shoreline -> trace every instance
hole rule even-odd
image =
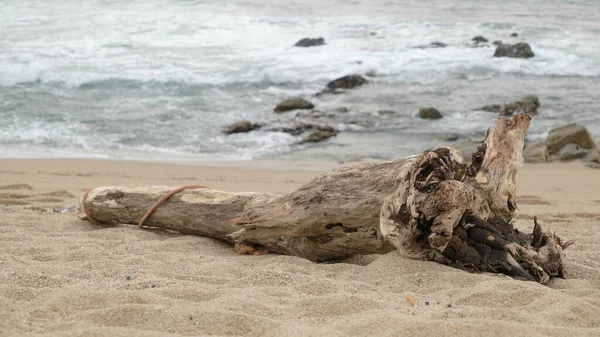
[[[28,159],[0,159],[0,185],[27,184],[44,189],[63,184],[63,189],[79,192],[90,187],[102,185],[142,184],[177,186],[187,184],[205,184],[217,189],[233,191],[261,191],[279,193],[287,193],[310,181],[319,174],[340,167],[354,164],[354,162],[347,163],[275,160],[255,160],[226,162],[214,161],[177,162],[163,161],[139,161],[129,160],[62,158],[52,159],[38,158]],[[539,189],[539,181],[545,181],[566,192],[572,187],[574,193],[579,187],[594,186],[600,181],[600,171],[586,167],[584,163],[578,161],[568,162],[540,163],[523,163],[517,176],[518,195],[531,189],[540,193],[552,193],[552,189]],[[562,177],[559,179],[552,178],[557,175]],[[591,184],[583,182],[591,179]],[[600,182],[596,188],[600,191]]]

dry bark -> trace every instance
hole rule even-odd
[[[215,238],[243,245],[238,252],[255,252],[249,246],[275,253],[294,255],[320,262],[343,259],[358,254],[386,253],[396,248],[409,257],[434,261],[476,272],[480,271],[501,272],[518,278],[546,283],[552,276],[563,276],[563,249],[570,245],[552,234],[543,233],[537,222],[532,236],[516,231],[511,222],[516,206],[516,175],[530,118],[524,114],[517,114],[511,119],[499,118],[474,157],[471,166],[464,164],[460,151],[447,147],[440,147],[422,154],[387,162],[362,164],[345,167],[323,174],[294,192],[284,195],[264,193],[236,193],[204,189],[184,190],[167,201],[146,221],[147,225]],[[165,187],[123,186],[96,188],[89,193],[85,206],[96,220],[106,223],[136,223],[153,204],[171,189]]]
[[[231,218],[242,214],[244,207],[264,203],[278,196],[270,193],[255,193],[249,192],[235,193],[203,188],[185,190],[173,196],[159,207],[145,222],[146,226],[178,231],[183,233],[206,236],[233,243],[235,242],[226,236],[240,229],[228,222]],[[114,186],[98,187],[91,190],[88,195],[85,206],[94,219],[103,224],[137,224],[147,211],[153,205],[173,188],[164,186],[126,185],[124,186]],[[82,218],[87,218],[82,206],[78,215]]]

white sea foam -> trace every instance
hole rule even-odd
[[[400,130],[409,138],[426,132],[452,132],[473,134],[489,125],[494,115],[466,110],[489,103],[504,103],[530,93],[549,96],[550,103],[542,102],[543,113],[532,126],[533,138],[544,134],[548,128],[573,116],[589,122],[592,131],[600,132],[600,124],[591,116],[600,86],[600,60],[595,56],[600,48],[600,34],[593,14],[594,2],[565,5],[511,0],[512,13],[478,0],[426,3],[414,0],[395,2],[376,0],[319,2],[306,0],[289,3],[238,0],[225,5],[217,1],[169,1],[165,0],[84,2],[72,0],[28,3],[16,0],[5,0],[0,17],[0,77],[0,139],[1,144],[55,147],[59,149],[86,149],[94,153],[114,150],[183,156],[247,158],[293,151],[298,138],[281,133],[261,132],[226,137],[219,134],[222,126],[243,119],[266,121],[282,118],[292,123],[292,117],[272,117],[272,107],[285,96],[309,96],[321,109],[352,108],[346,120],[332,122],[341,130],[349,132]],[[348,74],[366,75],[378,91],[368,88],[335,97],[312,98],[329,80]],[[474,47],[471,38],[478,35],[508,43],[529,42],[536,56],[530,59],[493,58],[494,46]],[[417,107],[428,104],[440,106],[446,117],[441,121],[423,121],[415,118]],[[327,45],[314,48],[292,47],[299,38],[324,36]],[[386,108],[398,111],[394,117],[380,117],[375,111]],[[447,48],[417,48],[436,41],[448,44]],[[61,115],[62,121],[53,121],[47,114]],[[515,30],[520,37],[508,36]],[[533,13],[526,19],[522,13]]]

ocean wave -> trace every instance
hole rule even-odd
[[[303,147],[294,145],[298,138],[282,133],[258,132],[224,137],[219,130],[225,125],[244,119],[260,122],[296,123],[295,113],[275,114],[271,110],[282,99],[289,96],[309,96],[325,120],[342,131],[332,143],[350,148],[359,145],[343,139],[376,138],[356,151],[373,156],[384,139],[403,149],[416,149],[416,140],[431,132],[457,133],[468,137],[488,127],[496,115],[464,111],[493,103],[507,103],[529,93],[541,95],[542,111],[533,121],[530,135],[537,138],[560,121],[577,119],[590,122],[590,131],[599,130],[592,114],[597,108],[600,67],[598,30],[589,10],[593,3],[568,8],[570,20],[553,4],[546,4],[540,17],[539,6],[510,0],[511,5],[527,9],[513,14],[476,0],[449,4],[436,0],[438,6],[410,0],[411,6],[385,1],[351,3],[336,1],[316,5],[312,1],[287,4],[237,0],[225,6],[216,1],[171,1],[167,0],[90,2],[78,3],[78,11],[72,11],[74,0],[36,4],[7,0],[7,11],[0,12],[0,20],[10,39],[0,40],[0,140],[4,147],[44,148],[56,151],[130,157],[140,152],[149,157],[230,158],[235,159],[294,152]],[[492,44],[475,47],[470,39],[476,35],[509,43],[528,42],[537,56],[530,59],[495,58]],[[350,74],[362,74],[373,83],[345,94],[314,97],[331,79]],[[419,106],[437,106],[445,116],[442,121],[423,121],[416,117]],[[324,36],[326,44],[315,48],[292,47],[299,38]],[[444,48],[418,48],[436,41],[449,45]],[[397,113],[380,117],[377,111],[385,108]],[[339,106],[350,110],[342,117],[337,113]]]
[[[537,46],[533,43],[532,47],[536,56],[530,59],[494,58],[492,48],[450,47],[439,50],[424,51],[407,48],[401,52],[391,53],[387,52],[367,53],[340,60],[335,50],[313,62],[282,57],[271,65],[263,64],[257,65],[252,61],[238,61],[246,66],[240,67],[239,73],[218,70],[228,68],[225,64],[209,70],[195,71],[191,65],[189,71],[181,68],[157,70],[135,68],[113,74],[92,69],[85,72],[77,69],[65,70],[49,66],[42,61],[18,63],[3,62],[0,66],[0,86],[6,87],[29,83],[43,83],[58,84],[65,88],[90,89],[114,88],[135,89],[147,86],[162,86],[170,88],[186,85],[209,88],[214,87],[238,87],[251,85],[261,88],[272,86],[291,87],[301,85],[324,85],[329,81],[348,74],[357,74],[373,77],[382,77],[389,82],[404,83],[408,82],[427,83],[442,80],[459,72],[471,79],[499,74],[520,74],[534,76],[600,77],[600,61],[590,56],[585,58],[560,49]]]

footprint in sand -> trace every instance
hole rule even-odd
[[[2,185],[0,186],[0,190],[33,190],[33,189],[30,185],[26,184],[11,184],[7,185]]]
[[[45,193],[37,194],[39,195],[31,200],[38,202],[51,203],[57,203],[62,202],[66,199],[75,197],[72,194],[64,190],[58,190],[60,191],[54,191]]]
[[[29,198],[30,196],[26,194],[17,193],[13,192],[4,192],[0,194],[0,205],[25,205],[30,203],[23,199]],[[0,190],[27,190],[29,191],[34,189],[30,185],[24,184],[11,184],[9,185],[4,185],[0,186]]]
[[[549,202],[542,198],[534,195],[525,195],[517,197],[517,205],[521,204],[522,205],[550,205],[550,202]]]
[[[600,213],[573,213],[573,215],[580,218],[589,219],[599,219],[600,221]]]
[[[66,199],[75,197],[72,194],[65,190],[60,190],[37,194],[29,192],[34,190],[33,187],[27,184],[12,184],[10,185],[4,185],[0,186],[0,191],[8,191],[6,192],[0,192],[0,205],[6,206],[25,205],[30,205],[33,203],[63,203]],[[32,207],[33,210],[40,210],[43,208],[37,207]],[[58,209],[62,209],[61,205]],[[12,192],[14,191],[20,191],[18,192]]]

